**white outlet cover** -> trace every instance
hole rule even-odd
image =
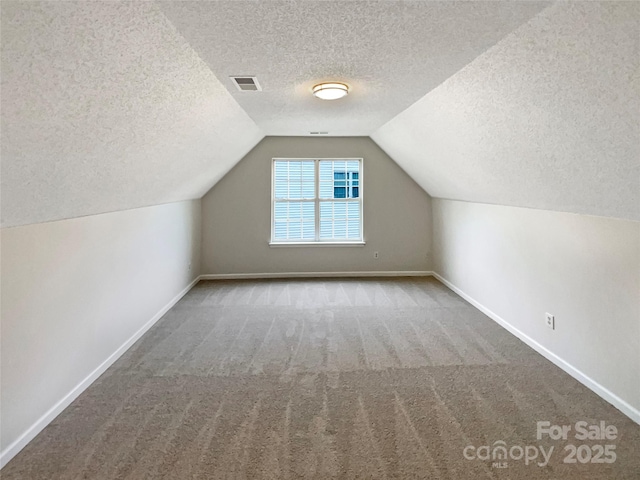
[[[554,315],[548,314],[550,313],[545,313],[546,323],[547,326],[553,330],[555,329],[555,319]]]

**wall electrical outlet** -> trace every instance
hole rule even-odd
[[[375,251],[373,255],[375,259],[378,259],[379,257],[379,252],[377,251]]]
[[[548,327],[553,330],[555,330],[555,316],[549,313],[545,313],[545,319],[547,327]]]

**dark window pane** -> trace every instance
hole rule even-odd
[[[352,178],[354,179],[358,179],[359,177],[359,172],[352,172]]]
[[[346,188],[344,187],[334,187],[334,198],[346,198]]]
[[[359,196],[359,187],[353,187],[352,190],[352,198],[358,198]]]
[[[345,179],[346,175],[345,172],[334,172],[334,180],[341,180]]]

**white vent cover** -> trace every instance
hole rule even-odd
[[[257,78],[254,76],[230,76],[235,86],[241,91],[261,91],[262,89],[258,82]]]
[[[325,131],[311,131],[313,132],[308,132],[312,135],[326,135],[329,133]]]

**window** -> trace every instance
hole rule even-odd
[[[362,243],[362,159],[274,159],[272,175],[272,243]]]

